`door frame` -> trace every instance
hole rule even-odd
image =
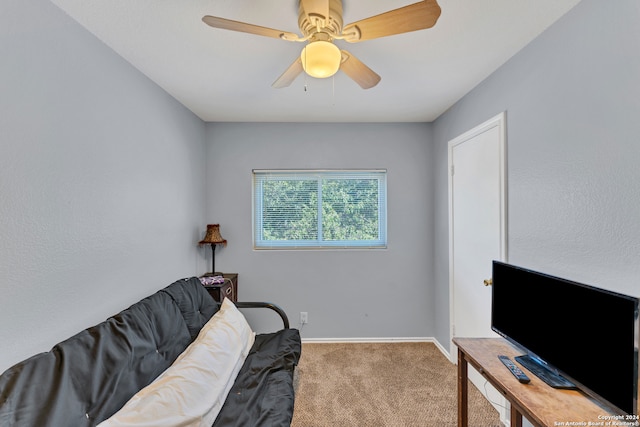
[[[454,267],[453,258],[454,254],[453,239],[454,235],[453,218],[453,148],[495,127],[498,127],[499,144],[500,192],[500,241],[501,246],[500,253],[501,261],[507,261],[507,194],[506,175],[507,171],[506,142],[506,111],[495,116],[448,142],[448,195],[449,199],[448,210],[449,238],[449,279],[450,323],[450,338],[454,337],[455,327],[455,319],[454,282],[453,277]],[[453,363],[457,364],[457,353],[455,350],[455,346],[450,339],[449,345],[450,357]]]

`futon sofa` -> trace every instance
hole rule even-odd
[[[290,426],[294,404],[293,373],[300,356],[301,348],[299,330],[288,328],[286,317],[280,309],[286,327],[273,333],[255,334],[238,309],[242,303],[233,304],[226,298],[221,305],[211,297],[197,277],[177,281],[97,325],[87,329],[56,345],[48,352],[38,354],[11,367],[0,376],[0,426],[22,427],[155,426],[175,425],[188,426]],[[243,306],[258,306],[263,304],[250,303]]]

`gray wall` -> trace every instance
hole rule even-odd
[[[207,221],[221,223],[221,233],[229,242],[227,247],[216,251],[216,269],[239,273],[239,293],[242,300],[265,300],[277,302],[290,314],[293,325],[298,327],[299,311],[309,312],[309,323],[302,330],[303,338],[433,337],[434,333],[432,266],[432,160],[429,124],[304,124],[214,123],[208,125],[207,168]],[[388,248],[384,250],[344,250],[254,251],[252,243],[252,169],[271,168],[386,168],[388,172]]]
[[[636,0],[618,0],[614,2],[584,0],[571,11],[434,122],[435,188],[435,282],[437,338],[446,348],[449,338],[447,199],[447,141],[502,111],[507,111],[508,189],[508,249],[510,262],[593,285],[634,295],[640,295],[640,146],[640,3]]]
[[[46,0],[3,1],[0,7],[0,343],[0,371],[103,319],[176,279],[195,274],[205,266],[205,254],[194,245],[204,228],[204,123]]]

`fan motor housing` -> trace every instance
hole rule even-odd
[[[329,16],[324,16],[321,11],[306,11],[301,0],[299,6],[299,18],[298,23],[301,33],[306,37],[316,38],[314,34],[323,32],[332,35],[341,35],[343,26],[343,8],[341,0],[329,0]]]

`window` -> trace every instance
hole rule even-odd
[[[259,249],[314,248],[386,248],[386,170],[342,170],[338,171],[318,170],[253,170],[254,248]]]

